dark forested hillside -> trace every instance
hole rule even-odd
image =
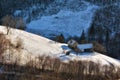
[[[3,12],[1,13],[0,14],[0,19],[4,16],[10,14],[8,15],[13,15],[16,10],[23,10],[27,9],[28,11],[29,7],[35,6],[33,5],[37,5],[41,6],[41,10],[44,10],[50,3],[54,1],[55,0],[0,0],[0,12]],[[20,17],[22,17],[21,15]]]
[[[120,44],[120,18],[119,13],[120,15],[120,9],[119,5],[109,5],[111,6],[107,6],[102,8],[97,11],[93,21],[92,26],[91,24],[92,31],[94,35],[91,34],[91,32],[89,37],[93,36],[91,37],[94,38],[96,40],[100,40],[102,43],[103,44],[106,46],[108,53],[108,55],[116,58],[120,58],[120,48],[119,50]],[[98,37],[95,37],[96,36]]]

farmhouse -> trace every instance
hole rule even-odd
[[[78,44],[77,41],[73,40],[69,40],[71,41],[68,41],[68,46],[76,52],[93,52],[93,44],[92,43],[82,44]]]

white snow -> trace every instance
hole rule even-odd
[[[86,33],[88,29],[89,28],[93,18],[94,12],[96,11],[97,7],[98,6],[92,5],[87,5],[87,8],[84,10],[74,12],[70,10],[60,10],[60,12],[54,15],[50,16],[43,16],[38,20],[31,21],[27,26],[28,26],[27,29],[27,31],[34,32],[32,31],[36,31],[40,34],[46,36],[50,36],[50,34],[55,34],[62,33],[66,37],[75,36],[79,36],[77,37],[81,36],[82,31],[85,30]]]
[[[31,59],[35,59],[35,58],[43,55],[48,56],[50,56],[54,58],[58,58],[62,61],[65,62],[69,62],[71,60],[81,60],[92,61],[96,63],[98,63],[98,62],[102,65],[107,65],[105,64],[109,65],[112,64],[116,66],[119,66],[120,68],[120,61],[109,57],[102,54],[96,52],[90,53],[91,52],[85,53],[77,53],[73,51],[70,52],[70,55],[65,55],[64,51],[71,50],[67,45],[68,44],[63,44],[57,43],[53,41],[43,37],[33,34],[23,31],[15,29],[11,29],[9,35],[6,35],[7,36],[9,40],[11,40],[12,43],[16,44],[17,40],[21,39],[22,41],[22,47],[20,51],[18,51],[14,49],[12,50],[15,52],[11,53],[10,53],[11,55],[10,60],[8,57],[8,61],[14,61],[19,58],[20,58],[20,64],[25,64],[31,60]],[[0,32],[4,33],[5,34],[6,34],[6,28],[2,26],[0,26]],[[9,55],[6,51],[3,56],[7,58],[8,56],[9,58]]]
[[[20,54],[16,54],[19,53],[20,52],[15,52],[17,53],[13,55],[15,57],[16,56],[20,57],[18,56],[21,56],[21,60],[24,60],[21,62],[25,63],[29,60],[28,59],[27,57],[32,56],[32,55],[36,57],[41,56],[39,55],[43,55],[50,56],[50,55],[62,53],[63,49],[62,51],[61,44],[55,42],[40,36],[39,36],[29,33],[19,30],[13,29],[11,29],[10,34],[8,37],[10,38],[11,42],[15,44],[17,42],[18,38],[22,40],[23,48],[23,49]],[[6,28],[1,26],[0,27],[0,32],[4,32],[5,35],[6,33]],[[6,54],[7,56],[7,53]]]

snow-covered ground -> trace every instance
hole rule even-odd
[[[50,55],[62,53],[63,49],[62,51],[61,44],[55,42],[40,36],[39,36],[29,33],[19,30],[13,29],[10,30],[10,31],[10,35],[9,33],[8,37],[14,45],[15,43],[16,45],[17,40],[20,39],[21,39],[22,43],[22,50],[20,52],[16,51],[15,50],[15,55],[13,56],[16,56],[12,58],[16,59],[14,58],[17,57],[21,57],[21,59],[23,63],[29,60],[27,58],[30,56],[34,57],[33,56],[39,57],[37,56],[43,55],[50,56]],[[6,28],[1,26],[0,27],[0,32],[4,32],[6,35]]]
[[[85,3],[86,7],[85,5],[85,8],[87,8],[79,11],[74,11],[76,12],[67,9],[67,10],[62,9],[56,14],[49,16],[42,16],[40,19],[32,21],[28,24],[27,25],[27,31],[30,32],[36,33],[42,35],[46,37],[51,37],[51,36],[56,34],[60,34],[62,33],[65,37],[76,36],[80,37],[83,30],[87,33],[88,30],[92,21],[92,20],[95,12],[98,8],[99,7],[92,4]],[[84,7],[79,7],[82,9]]]
[[[30,61],[30,60],[43,55],[48,56],[50,56],[54,58],[58,58],[62,61],[65,62],[69,62],[71,60],[79,60],[92,61],[96,63],[98,63],[98,62],[102,65],[108,64],[106,65],[108,65],[112,64],[116,66],[120,66],[120,61],[117,60],[104,55],[96,52],[90,53],[77,53],[73,51],[70,52],[70,55],[65,55],[64,51],[70,50],[70,48],[66,45],[68,44],[65,44],[57,43],[53,41],[43,37],[33,34],[23,31],[15,29],[11,29],[9,35],[6,35],[8,39],[13,43],[11,44],[16,44],[17,40],[19,40],[19,38],[22,42],[22,48],[18,51],[14,49],[11,51],[13,51],[11,54],[9,51],[10,55],[9,55],[7,51],[2,55],[6,58],[6,60],[10,61],[14,61],[19,58],[20,58],[20,64],[24,64]],[[6,34],[6,28],[2,26],[0,26],[0,32],[1,32],[5,34]]]

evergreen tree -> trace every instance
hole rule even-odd
[[[106,47],[107,47],[109,40],[109,31],[107,29],[106,34],[106,40],[105,38]]]
[[[85,36],[84,29],[82,33],[82,34],[79,40],[81,42],[79,42],[80,44],[83,40],[84,42],[86,38]]]
[[[89,30],[89,34],[92,35],[96,34],[95,33],[95,28],[93,24],[92,24]]]
[[[56,41],[62,43],[66,42],[65,41],[63,34],[60,34],[60,35],[56,37]]]
[[[107,30],[106,35],[106,41],[109,41],[109,32]]]
[[[88,36],[90,41],[93,40],[95,40],[95,28],[93,24],[93,22],[89,30],[88,35],[90,36]]]

